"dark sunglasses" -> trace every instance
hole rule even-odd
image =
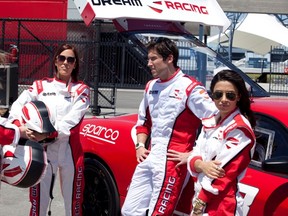
[[[71,64],[75,63],[76,59],[75,57],[67,57],[63,55],[59,55],[58,54],[57,59],[59,62],[64,62],[66,59],[68,63]]]
[[[215,91],[214,93],[213,91],[212,97],[213,99],[218,100],[222,98],[223,96],[223,94],[225,94],[227,99],[231,101],[235,101],[237,96],[236,93],[232,92],[227,92]]]

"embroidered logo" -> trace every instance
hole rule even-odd
[[[153,95],[158,94],[158,90],[151,90],[150,89],[149,94],[153,94],[151,95],[155,94]]]
[[[43,92],[43,96],[56,96],[56,93],[54,92]]]
[[[172,95],[169,95],[170,98],[174,98],[178,100],[182,100],[182,98],[180,94],[180,90],[178,89],[174,89],[174,93],[173,91]]]

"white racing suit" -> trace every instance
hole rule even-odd
[[[243,215],[242,209],[243,203],[243,199],[239,193],[238,182],[242,179],[254,153],[255,140],[255,136],[249,122],[245,117],[241,115],[238,108],[217,125],[213,127],[203,127],[191,154],[188,159],[188,169],[191,175],[197,179],[195,183],[195,192],[194,199],[198,198],[202,200],[206,203],[205,215],[234,215],[236,216]],[[202,173],[197,173],[194,167],[194,162],[198,159],[205,161],[217,160],[221,161],[220,167],[225,170],[225,176],[217,179],[211,179]]]
[[[20,115],[22,107],[28,102],[34,100],[43,101],[49,109],[51,113],[56,116],[56,123],[55,127],[58,133],[55,141],[46,147],[48,161],[52,166],[48,165],[47,173],[40,183],[30,189],[30,198],[31,206],[30,215],[37,216],[46,216],[50,198],[49,194],[51,185],[52,174],[56,176],[57,171],[59,170],[61,188],[64,199],[66,216],[71,216],[82,215],[82,207],[84,184],[84,157],[82,147],[79,138],[79,128],[83,118],[90,104],[89,95],[89,88],[81,82],[70,82],[66,87],[66,83],[56,78],[44,78],[46,79],[34,81],[28,90],[25,90],[13,104],[10,111],[9,119],[14,122],[17,119],[21,121]]]
[[[179,69],[172,78],[164,82],[155,79],[147,83],[144,93],[144,97],[140,105],[136,131],[139,133],[151,134],[150,147],[151,152],[145,160],[136,167],[122,210],[122,214],[126,216],[144,216],[149,208],[148,215],[172,215],[188,176],[187,166],[183,165],[176,169],[175,166],[178,162],[167,160],[167,152],[169,148],[181,152],[187,152],[191,151],[200,125],[200,118],[204,124],[209,124],[209,121],[218,111],[213,102],[202,85],[193,78],[186,75]]]

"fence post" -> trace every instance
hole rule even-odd
[[[100,67],[99,69],[100,59],[100,53],[101,31],[101,23],[98,19],[97,21],[95,21],[96,32],[95,33],[95,69],[93,72],[93,84],[94,90],[93,99],[94,104],[92,106],[92,114],[95,115],[100,115],[101,111],[99,106],[98,105],[98,99],[99,77],[99,73]]]

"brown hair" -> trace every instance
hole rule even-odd
[[[162,37],[161,37],[156,40],[157,41],[153,40],[146,45],[147,51],[155,49],[163,58],[164,62],[171,53],[173,56],[173,64],[176,69],[178,67],[177,64],[179,56],[179,52],[178,48],[174,42],[168,38]]]
[[[220,81],[227,81],[233,84],[237,89],[241,96],[239,102],[238,100],[237,105],[242,115],[244,115],[249,121],[252,127],[253,128],[254,128],[256,124],[256,120],[253,111],[252,111],[250,106],[251,104],[248,90],[247,89],[245,83],[243,79],[237,72],[230,70],[223,70],[219,72],[213,77],[213,78],[211,82],[210,89],[211,93],[213,93],[216,83]]]

